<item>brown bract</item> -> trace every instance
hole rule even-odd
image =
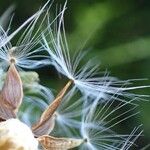
[[[0,94],[0,115],[1,119],[7,120],[8,119],[12,118],[16,118],[16,114],[18,111],[20,105],[21,105],[23,97],[23,93],[22,82],[14,64],[13,62],[10,66],[8,71],[7,74],[4,85]]]
[[[78,146],[84,141],[80,139],[62,138],[58,138],[50,136],[49,135],[52,130],[53,130],[55,123],[55,115],[54,113],[61,103],[64,96],[67,90],[68,90],[72,83],[70,80],[60,92],[55,99],[42,114],[38,122],[32,126],[32,131],[35,137],[43,147],[44,149],[49,150],[66,150]],[[1,92],[0,93],[0,122],[5,121],[12,118],[17,118],[17,113],[20,106],[22,102],[23,96],[23,88],[21,79],[19,74],[16,68],[14,63],[11,63],[9,68],[7,74],[4,85]]]

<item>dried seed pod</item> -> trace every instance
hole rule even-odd
[[[48,107],[43,113],[40,119],[36,124],[32,126],[32,130],[36,137],[38,137],[42,135],[49,134],[53,129],[55,122],[55,115],[53,115],[56,110],[59,106],[60,105],[63,98],[63,97],[68,89],[72,83],[72,81],[69,81],[66,85],[61,91],[53,102]]]
[[[83,139],[79,139],[67,138],[56,138],[51,136],[47,136],[45,135],[40,137],[39,136],[38,140],[41,145],[42,145],[45,150],[66,150],[80,146],[84,141]]]
[[[2,117],[4,119],[14,118],[17,115],[15,115],[18,110],[18,109],[22,102],[23,94],[22,82],[19,75],[18,71],[16,69],[15,65],[12,63],[10,66],[8,71],[7,74],[4,85],[0,94],[0,117]]]

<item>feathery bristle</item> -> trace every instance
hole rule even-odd
[[[69,79],[74,81],[74,84],[76,88],[80,90],[82,94],[88,97],[98,97],[96,96],[100,93],[102,93],[102,99],[104,100],[113,95],[116,94],[116,96],[128,97],[132,98],[136,96],[139,97],[141,96],[135,94],[135,95],[128,93],[128,91],[140,88],[144,88],[148,86],[142,86],[136,87],[132,86],[130,87],[126,87],[127,83],[133,80],[124,81],[120,81],[113,77],[109,77],[107,72],[101,78],[100,69],[100,65],[98,64],[93,63],[92,59],[91,59],[86,63],[82,66],[82,61],[84,58],[86,53],[82,51],[73,54],[73,58],[70,53],[69,48],[66,37],[64,25],[64,20],[63,16],[66,8],[65,4],[63,8],[61,12],[56,21],[56,27],[54,27],[54,29],[50,26],[47,27],[47,31],[44,35],[44,32],[42,36],[43,39],[42,46],[49,54],[49,59],[50,65],[53,65],[59,73],[65,76]],[[48,24],[50,24],[49,19],[48,20]],[[57,22],[58,19],[58,24]]]
[[[129,105],[130,106],[129,102],[121,102],[114,107],[115,99],[114,101],[112,97],[112,100],[110,100],[105,103],[101,104],[97,103],[99,101],[98,100],[93,102],[92,104],[86,102],[84,107],[88,108],[87,110],[83,111],[83,116],[81,124],[81,135],[85,141],[83,145],[82,144],[81,149],[92,150],[97,150],[101,149],[103,150],[107,149],[112,150],[116,150],[120,149],[125,150],[125,147],[128,147],[133,144],[133,139],[136,140],[136,138],[131,139],[133,138],[131,137],[138,137],[141,133],[140,131],[138,135],[135,135],[135,134],[137,130],[133,131],[130,135],[122,134],[118,134],[113,130],[117,125],[138,114],[139,113],[131,113],[136,109],[136,105],[127,110],[123,110]],[[120,114],[116,116],[115,115],[119,110]],[[122,146],[124,142],[125,146]],[[131,102],[135,100],[131,100]]]

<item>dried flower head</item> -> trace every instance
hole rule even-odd
[[[23,98],[23,91],[21,79],[15,67],[13,62],[12,62],[7,73],[6,79],[0,95],[1,99],[0,100],[0,117],[3,122],[4,119],[5,123],[1,122],[1,134],[2,134],[4,138],[6,135],[6,141],[0,140],[0,144],[1,142],[3,147],[4,146],[6,145],[2,143],[8,142],[12,143],[10,142],[12,141],[16,147],[13,146],[9,148],[15,148],[20,148],[20,143],[13,135],[7,134],[7,130],[10,130],[12,129],[11,125],[13,126],[15,123],[18,127],[20,125],[21,130],[23,131],[25,129],[19,124],[24,124],[16,120],[17,119],[13,120],[10,118],[17,118],[17,113]],[[53,129],[55,123],[54,118],[55,118],[54,113],[60,104],[62,100],[62,98],[70,86],[72,82],[73,81],[69,81],[56,98],[42,114],[40,119],[37,123],[32,126],[32,132],[28,129],[30,131],[31,137],[35,137],[34,141],[39,141],[44,148],[49,149],[60,149],[61,147],[65,147],[69,149],[73,147],[75,147],[81,144],[82,140],[66,138],[57,138],[49,136],[48,135]],[[20,135],[17,136],[21,136],[21,139],[26,138],[28,138],[28,134],[24,135],[23,133],[19,131],[16,133]],[[28,147],[33,146],[26,143],[25,145]],[[22,145],[21,145],[25,150],[28,149]],[[7,129],[7,125],[11,129]],[[17,142],[15,143],[13,142],[12,139]],[[16,135],[15,132],[11,133]]]
[[[1,78],[3,78],[2,74],[4,71],[2,67],[8,68],[5,75],[4,84],[1,84],[0,101],[0,149],[7,150],[37,150],[42,148],[46,150],[64,150],[71,149],[76,147],[82,150],[128,150],[133,144],[136,139],[141,135],[142,131],[139,131],[140,125],[129,134],[117,134],[114,129],[118,124],[139,113],[133,113],[137,106],[134,102],[141,95],[132,94],[128,93],[129,90],[146,87],[147,86],[133,87],[126,87],[129,82],[123,81],[119,81],[115,78],[106,76],[102,77],[99,76],[99,72],[98,65],[93,64],[91,60],[81,67],[80,66],[81,61],[85,54],[81,52],[71,58],[65,34],[64,23],[63,17],[66,7],[66,3],[54,21],[50,22],[49,13],[49,9],[45,11],[46,6],[51,2],[48,0],[46,4],[36,13],[32,16],[15,31],[9,35],[0,25],[0,48],[1,70],[2,68]],[[18,72],[18,67],[30,69],[40,67],[45,65],[53,65],[57,71],[68,78],[68,82],[62,89],[55,98],[51,90],[39,84],[38,79],[38,75],[34,72],[26,73],[23,71]],[[28,122],[29,116],[32,117],[31,113],[34,109],[36,105],[43,111],[37,121],[33,123],[29,122],[29,126],[20,121]],[[12,46],[10,40],[21,30],[26,26],[26,28],[22,35],[15,46]],[[19,120],[18,114],[24,99],[27,105],[21,119]],[[34,33],[34,29],[43,13],[45,13],[37,31]],[[40,97],[33,96],[26,96],[25,89],[28,89],[28,93],[33,92],[40,95]],[[47,20],[48,26],[43,29],[42,25],[46,18]],[[57,26],[53,29],[51,25],[56,21]],[[47,56],[40,54],[40,52],[48,52]],[[23,79],[32,74],[34,78],[29,76],[30,80]],[[117,111],[119,111],[119,115],[115,116]],[[126,110],[126,106],[132,107]],[[78,99],[75,95],[81,96]],[[127,102],[124,98],[128,98]]]

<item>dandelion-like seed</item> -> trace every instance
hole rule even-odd
[[[106,76],[102,77],[99,77],[98,65],[93,64],[91,60],[81,67],[80,66],[81,61],[85,54],[81,52],[71,59],[65,33],[63,16],[66,8],[66,3],[54,21],[50,22],[48,11],[46,7],[50,2],[49,0],[39,11],[32,16],[15,31],[10,35],[0,26],[0,49],[1,69],[5,68],[4,73],[7,67],[6,76],[0,94],[0,149],[5,150],[36,150],[40,149],[49,150],[65,150],[75,148],[83,150],[128,150],[133,145],[135,141],[142,133],[139,126],[132,131],[131,134],[118,134],[114,129],[117,125],[138,114],[139,113],[133,113],[137,106],[134,102],[140,95],[131,94],[126,91],[144,87],[146,86],[134,87],[124,87],[127,83],[124,81],[119,81],[115,78]],[[39,84],[38,79],[38,75],[35,73],[26,73],[36,77],[27,81],[23,77],[25,71],[18,71],[19,68],[26,68],[30,69],[44,66],[46,65],[51,65],[55,67],[58,72],[68,78],[68,82],[62,89],[55,98],[51,90]],[[39,118],[32,124],[28,119],[32,117],[31,113],[36,105],[39,109],[43,111]],[[10,40],[21,30],[25,27],[27,26],[25,30],[15,46],[12,46]],[[18,116],[21,104],[23,103],[23,98],[27,105],[26,112],[22,112],[22,121]],[[34,29],[42,13],[45,13],[37,31],[33,34]],[[40,95],[40,97],[34,96],[26,96],[25,89]],[[47,19],[48,26],[44,29],[42,28],[43,22]],[[57,25],[53,31],[52,25],[56,20]],[[47,55],[40,54],[40,52],[47,52]],[[126,110],[126,106],[132,106],[130,109]],[[115,116],[117,111],[119,111],[119,115]],[[128,98],[128,101],[127,101],[123,98]],[[23,122],[30,123],[27,125]]]
[[[9,50],[8,54],[9,56],[8,60],[9,58],[10,65],[12,63],[16,64],[17,62],[15,61],[17,61],[13,53],[14,53],[17,48],[18,47],[13,47]]]

